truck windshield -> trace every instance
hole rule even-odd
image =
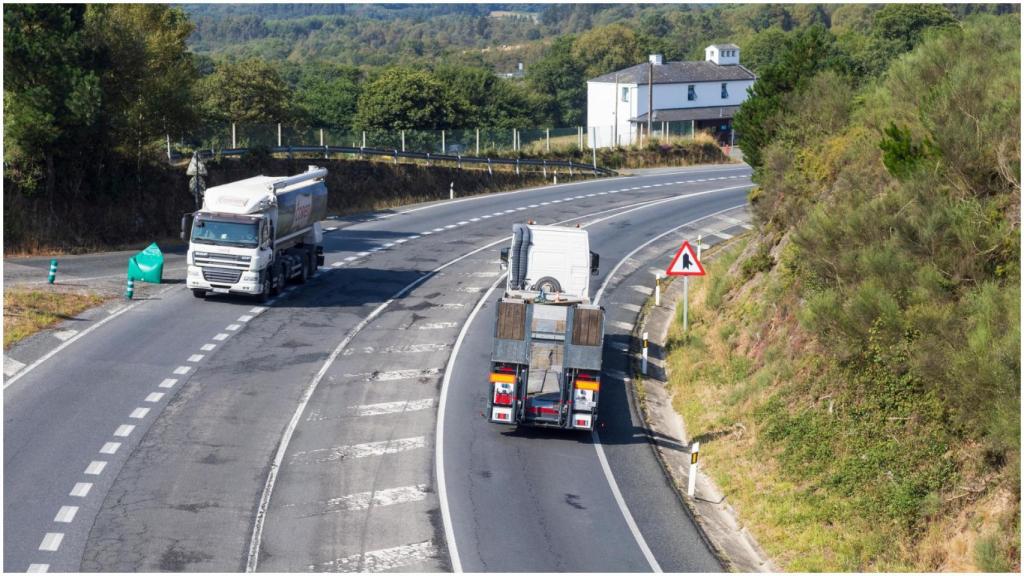
[[[234,246],[251,247],[258,246],[258,230],[256,222],[245,222],[197,219],[192,227],[192,241],[197,243]]]

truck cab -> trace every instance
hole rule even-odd
[[[599,256],[589,250],[589,237],[585,229],[528,224],[514,224],[511,245],[501,251],[502,267],[508,269],[505,295],[533,301],[539,298],[543,301],[555,297],[568,301],[589,302],[589,288],[590,276],[598,272]]]

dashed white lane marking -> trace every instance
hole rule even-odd
[[[425,231],[420,233],[421,236],[428,236],[432,234],[434,232],[432,231]]]
[[[610,324],[623,330],[632,331],[633,327],[633,324],[628,323],[620,321],[611,321]]]
[[[404,238],[402,239],[396,239],[393,244],[394,245],[398,245],[403,244],[409,240]]]
[[[255,314],[259,314],[265,311],[267,307],[258,306],[250,309],[250,313]]]
[[[420,238],[420,236],[418,235],[412,235],[407,238],[407,240],[411,241]]]
[[[238,324],[229,324],[225,329],[229,331],[236,331],[240,329],[242,327]]]
[[[649,295],[653,294],[653,288],[645,286],[639,285],[633,285],[629,287],[635,291],[645,295]]]
[[[595,194],[593,193],[589,194],[586,195],[587,198],[591,198],[595,196]]]
[[[481,216],[482,219],[488,219],[492,217],[492,215],[489,214]]]
[[[122,443],[116,442],[106,442],[100,450],[100,453],[105,454],[111,455],[116,454]]]
[[[369,255],[370,255],[371,252],[367,251],[362,251],[364,252],[359,252],[357,255],[357,257],[365,257]]]
[[[373,551],[341,558],[318,564],[307,565],[307,571],[326,572],[385,572],[420,563],[439,556],[439,550],[430,540],[420,543]]]
[[[506,214],[515,212],[515,209],[508,209],[503,212]]]
[[[664,185],[662,184],[658,183],[660,184],[653,184],[650,186],[655,187],[660,187]]]
[[[418,369],[398,370],[382,372],[378,371],[370,373],[344,374],[346,378],[363,380],[367,382],[405,380],[436,376],[441,374],[442,370],[437,368],[430,368],[428,369]]]
[[[176,384],[178,380],[173,378],[169,378],[163,380],[159,385],[160,388],[172,388]]]
[[[429,409],[433,407],[435,401],[427,399],[391,402],[350,407],[334,414],[326,413],[319,409],[312,411],[306,421],[320,421],[332,419],[351,417],[364,417],[411,412]]]
[[[383,250],[383,247],[379,246],[372,248],[368,251],[371,253],[375,253],[380,251]]]
[[[373,492],[358,493],[317,502],[319,509],[313,515],[322,515],[328,513],[340,511],[356,511],[369,509],[372,505],[374,508],[420,501],[426,499],[428,486],[424,484],[409,486],[380,490]]]
[[[92,483],[77,482],[74,486],[69,495],[73,497],[77,497],[82,498],[86,497],[90,491],[92,487]]]
[[[178,366],[172,373],[181,375],[186,374],[190,370],[190,366]]]
[[[435,322],[431,323],[428,323],[418,326],[418,329],[423,330],[428,330],[443,329],[452,328],[458,326],[458,322]]]
[[[471,222],[478,222],[482,219],[479,217],[475,217],[468,220]]]
[[[627,303],[623,304],[621,304],[621,307],[626,310],[633,312],[640,312],[641,310],[641,306],[633,304]]]
[[[191,362],[196,363],[201,361],[205,356],[202,354],[193,354],[188,358],[188,362]]]
[[[146,397],[145,401],[151,403],[158,403],[163,397],[165,393],[155,392],[150,394]]]
[[[353,348],[346,349],[343,355],[350,356],[357,353],[372,354],[400,354],[413,353],[436,352],[448,350],[451,346],[446,343],[417,343],[417,344],[394,346],[389,346],[382,349],[378,349],[368,346],[359,349]]]
[[[77,506],[61,506],[54,519],[54,522],[63,523],[68,523],[72,522],[79,509]]]
[[[3,365],[3,373],[5,377],[9,377],[21,370],[25,365],[25,364],[5,355]]]
[[[501,212],[496,212],[491,215],[497,217],[504,215],[503,214],[505,213]]]
[[[42,564],[34,563],[30,564],[27,570],[27,573],[44,573],[48,572],[49,568],[49,564]]]
[[[64,537],[64,533],[58,533],[50,532],[45,535],[39,547],[39,550],[44,551],[49,551],[54,552],[58,550]]]
[[[464,226],[469,224],[469,221],[459,221],[457,224],[457,226]]]
[[[540,206],[537,204],[532,204],[527,207],[531,208],[537,208]]]
[[[470,293],[480,293],[488,289],[484,287],[462,286],[457,288],[457,292]]]
[[[57,338],[62,341],[66,341],[74,336],[78,334],[78,330],[69,329],[69,330],[58,331],[53,333],[53,336]]]
[[[133,425],[129,425],[121,425],[114,431],[114,436],[119,437],[128,437],[134,429],[136,427]]]
[[[243,315],[238,318],[238,322],[246,323],[252,320],[253,316],[251,315]]]
[[[560,203],[563,201],[559,200],[552,200],[551,203],[554,204]]]
[[[444,230],[444,228],[443,227],[439,227],[434,229],[430,232],[438,233],[436,232],[443,232]]]
[[[148,408],[138,407],[130,414],[130,418],[137,419],[144,419],[151,409]]]
[[[106,466],[107,462],[103,461],[92,461],[87,467],[84,474],[91,475],[100,475]]]
[[[226,333],[219,333],[213,337],[213,340],[218,341],[222,341],[228,338],[230,336]]]
[[[207,351],[207,352],[211,351],[215,349],[216,345],[211,343],[206,343],[208,344],[204,344],[201,348],[202,351]]]
[[[540,206],[547,206],[551,204],[551,202],[545,201],[546,202],[541,202]]]
[[[368,457],[388,455],[406,451],[425,448],[426,442],[424,435],[416,437],[405,438],[351,445],[335,446],[335,447],[296,452],[292,459],[292,464],[315,463],[322,463]]]
[[[527,209],[526,207],[519,207],[514,210],[518,211],[523,211]]]
[[[652,187],[649,185],[645,185],[641,187],[644,189],[648,189]]]
[[[571,196],[563,199],[563,201],[568,202],[569,202],[575,199],[576,198]]]

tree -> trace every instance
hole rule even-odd
[[[645,61],[645,55],[640,46],[638,35],[629,27],[619,24],[614,24],[593,29],[580,35],[573,45],[572,56],[583,65],[587,79],[632,66]]]
[[[359,98],[353,124],[356,129],[377,132],[408,129],[437,130],[448,128],[458,124],[460,117],[469,107],[468,103],[453,94],[429,72],[404,68],[390,68],[366,85]]]
[[[248,123],[272,123],[287,122],[292,119],[292,93],[276,68],[261,60],[249,60],[236,63],[220,63],[215,72],[199,81],[197,88],[204,115],[209,121]]]
[[[586,80],[583,66],[572,54],[574,37],[567,35],[556,39],[540,59],[527,72],[527,81],[544,101],[542,107],[544,120],[556,126],[569,126],[580,125],[585,119],[586,93]]]
[[[355,114],[360,89],[359,85],[362,75],[358,69],[324,62],[312,62],[302,67],[295,89],[296,106],[302,113],[306,122],[312,125],[338,127],[349,127]]]

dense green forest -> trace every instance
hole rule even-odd
[[[785,36],[763,67],[759,81],[736,121],[748,134],[744,149],[759,186],[750,194],[758,232],[711,284],[695,323],[694,348],[679,347],[687,370],[679,398],[708,394],[687,409],[697,433],[745,422],[747,438],[710,446],[709,459],[730,462],[720,476],[764,543],[788,571],[1014,571],[1020,569],[1020,257],[1021,33],[1019,16],[977,15],[960,22],[933,7],[900,7],[922,26],[906,38],[911,51],[862,75],[827,31],[812,27]]]

